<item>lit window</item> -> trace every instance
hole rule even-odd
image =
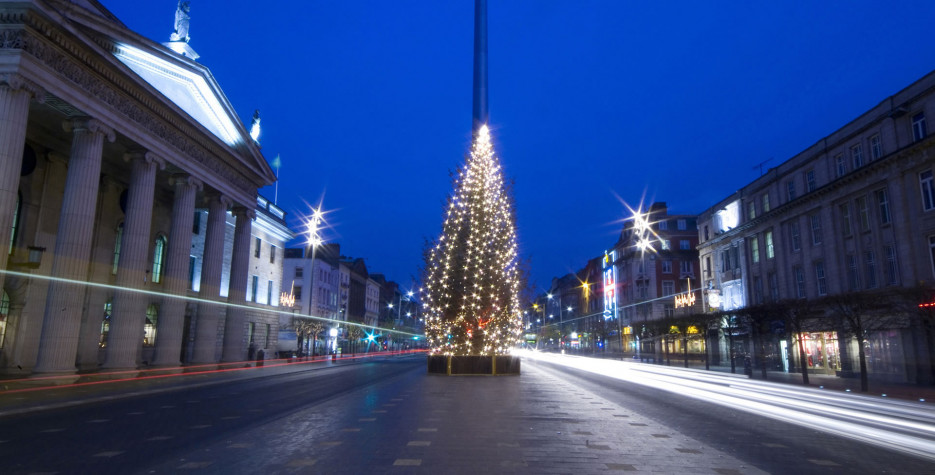
[[[883,155],[882,147],[882,143],[879,133],[870,137],[871,153],[871,160],[875,160],[880,159]]]
[[[151,304],[147,307],[144,328],[143,346],[150,347],[154,345],[156,335],[158,312],[158,310],[155,304]]]
[[[770,206],[769,193],[762,195],[762,209],[763,213],[766,213],[770,211]]]
[[[163,272],[163,270],[166,252],[166,238],[163,236],[158,236],[155,241],[153,260],[152,279],[152,283],[160,283]]]
[[[847,167],[845,158],[843,154],[839,154],[835,156],[836,170],[836,177],[840,178],[845,175],[847,171]]]
[[[664,250],[670,250],[671,248],[671,244],[670,240],[666,239],[662,239],[661,241],[660,239],[661,249]]]
[[[754,236],[751,241],[751,245],[752,261],[754,264],[759,263],[760,257],[758,241],[758,237]]]
[[[815,263],[815,267],[817,286],[818,295],[823,296],[827,294],[827,287],[824,267],[823,262],[819,261]]]
[[[920,112],[912,117],[912,125],[913,137],[914,141],[918,141],[923,139],[927,134],[924,113]]]
[[[117,274],[119,259],[121,248],[124,225],[121,222],[118,226],[115,239],[114,252],[113,264],[112,269],[112,274],[115,275]]]
[[[880,189],[875,192],[879,207],[880,213],[881,224],[888,224],[891,220],[886,189]]]
[[[851,151],[852,161],[853,167],[855,170],[859,168],[863,165],[862,146],[860,143],[851,147]]]
[[[771,259],[774,258],[774,249],[773,236],[772,231],[767,231],[765,236],[766,238],[766,251],[767,259]]]
[[[812,241],[814,245],[822,244],[821,243],[823,239],[821,222],[820,215],[816,214],[810,217]]]
[[[935,208],[935,180],[933,180],[933,173],[931,170],[927,170],[920,173],[920,186],[922,197],[923,211],[929,211]]]

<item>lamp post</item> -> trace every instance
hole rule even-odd
[[[315,255],[317,248],[323,244],[323,240],[320,233],[323,220],[323,213],[321,210],[321,203],[314,211],[305,224],[307,240],[306,242],[308,249],[307,255],[311,256],[311,261],[309,293],[309,304],[308,315],[312,316],[314,307],[316,302],[316,290],[314,287],[315,275],[316,271],[315,266]],[[315,353],[315,347],[311,349],[313,356]]]

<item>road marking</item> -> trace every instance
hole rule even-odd
[[[213,426],[209,424],[205,424],[207,425],[200,425],[190,426],[190,429],[203,429],[208,428]]]
[[[156,436],[145,440],[150,441],[157,441],[168,440],[174,438],[171,436]]]
[[[125,415],[141,415],[145,414],[145,412],[130,412]]]
[[[229,449],[242,449],[249,448],[253,447],[254,444],[248,443],[234,443],[236,444],[232,444],[227,447]]]
[[[359,418],[359,422],[369,422],[376,421],[376,418]]]
[[[41,431],[41,433],[52,433],[65,431],[65,429],[63,428],[52,428],[54,429],[49,429]]]
[[[418,428],[418,432],[437,432],[438,429],[436,428]]]
[[[311,466],[316,464],[317,459],[295,459],[286,464],[287,467],[297,468],[300,467],[306,467]]]
[[[103,423],[108,422],[111,420],[109,419],[96,419],[94,420],[90,420],[86,422],[88,423]]]
[[[116,456],[121,454],[125,452],[122,451],[104,451],[106,452],[102,452],[92,455],[95,457],[106,457],[108,458]]]
[[[810,462],[816,465],[823,466],[840,466],[839,464],[830,460],[818,459],[806,459]]]
[[[397,459],[393,465],[396,466],[421,466],[421,459]]]
[[[412,441],[408,442],[407,446],[420,447],[425,447],[430,446],[431,442],[429,441]]]

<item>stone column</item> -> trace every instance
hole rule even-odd
[[[25,146],[25,139],[30,100],[32,96],[45,97],[40,88],[16,74],[0,74],[0,230],[7,230],[0,233],[0,256],[4,256],[0,261],[0,271],[6,269],[8,259],[6,258],[10,243],[12,222],[17,200],[23,151]],[[0,289],[3,288],[5,274],[0,272]]]
[[[117,288],[114,297],[104,368],[113,369],[137,368],[138,364],[137,358],[141,348],[148,296],[139,292],[146,284],[148,257],[151,246],[151,229],[156,173],[158,168],[165,168],[165,163],[151,152],[143,151],[131,151],[125,155],[125,160],[131,163],[131,173],[116,282]]]
[[[114,131],[97,120],[83,118],[65,122],[65,130],[73,133],[73,140],[55,245],[51,275],[60,278],[83,282],[87,276],[100,174],[104,138],[115,141]],[[54,280],[49,286],[41,333],[37,363],[35,373],[71,372],[75,372],[75,360],[85,289],[85,285]]]
[[[213,363],[217,362],[216,354],[218,337],[218,320],[223,308],[220,302],[220,289],[225,235],[226,217],[227,210],[232,203],[230,199],[220,194],[215,194],[208,197],[208,205],[209,209],[202,269],[200,291],[199,298],[206,300],[216,300],[218,304],[214,305],[203,302],[199,303],[192,360],[193,364]]]
[[[244,328],[246,313],[245,307],[251,245],[251,236],[252,222],[256,215],[254,210],[239,206],[233,209],[233,213],[236,218],[228,298],[228,302],[233,305],[228,307],[224,333],[222,362],[242,361],[245,357],[246,349]]]
[[[187,175],[175,175],[171,181],[175,190],[171,224],[166,258],[164,278],[164,292],[169,295],[163,299],[157,326],[155,355],[153,364],[157,366],[178,366],[181,349],[186,303],[185,299],[170,296],[185,297],[190,286],[188,279],[189,263],[192,241],[192,227],[196,194],[204,186],[199,180]]]

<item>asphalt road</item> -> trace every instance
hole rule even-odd
[[[402,357],[335,365],[310,365],[287,372],[257,368],[253,376],[199,387],[174,387],[164,391],[0,417],[0,473],[144,473],[599,473],[626,471],[665,473],[780,473],[933,473],[931,462],[844,438],[679,395],[541,361],[524,361],[521,377],[448,377],[426,374],[424,357]]]

